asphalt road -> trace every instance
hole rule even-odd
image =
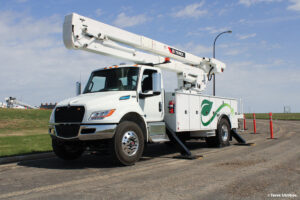
[[[208,148],[204,141],[191,141],[187,143],[193,154],[205,156],[201,159],[191,160],[174,159],[173,155],[179,155],[172,148],[164,144],[156,144],[150,145],[142,159],[135,166],[125,167],[114,166],[107,156],[87,155],[73,162],[66,162],[56,158],[27,161],[4,165],[0,165],[0,199],[112,199],[215,199],[286,199],[283,195],[288,195],[293,199],[300,199],[300,121],[274,121],[274,132],[277,139],[269,140],[269,125],[267,120],[257,120],[257,135],[252,134],[252,125],[249,120],[248,124],[249,130],[240,134],[249,142],[253,142],[256,146],[238,146],[234,140],[231,146],[224,148]]]

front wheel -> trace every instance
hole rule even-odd
[[[84,147],[82,145],[69,142],[64,142],[56,140],[58,139],[53,138],[52,141],[52,145],[54,153],[60,158],[64,160],[74,160],[80,157],[84,151]]]
[[[139,160],[143,152],[144,148],[144,139],[142,131],[139,126],[135,123],[130,121],[124,121],[118,125],[115,135],[113,139],[112,148],[113,156],[114,160],[123,165],[132,165]]]
[[[227,119],[223,118],[219,121],[216,132],[216,136],[212,137],[210,137],[206,138],[206,143],[209,145],[207,146],[221,147],[228,146],[230,145],[229,141],[230,137],[230,125]]]

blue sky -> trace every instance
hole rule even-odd
[[[81,79],[84,84],[88,78],[90,71],[105,66],[122,62],[118,60],[85,52],[68,50],[63,46],[62,37],[62,24],[65,15],[73,12],[143,35],[202,57],[212,57],[212,43],[217,34],[226,30],[232,30],[233,34],[224,34],[218,39],[216,49],[216,57],[227,64],[226,72],[217,76],[217,82],[216,95],[243,98],[244,112],[282,112],[284,104],[291,106],[292,112],[300,112],[300,0],[274,0],[182,1],[167,0],[163,1],[129,1],[121,0],[99,1],[66,1],[14,0],[8,1],[0,0],[0,102],[9,96],[14,96],[30,104],[38,105],[42,102],[56,102],[75,95],[75,82]],[[165,73],[165,84],[170,91],[176,83],[175,79],[170,80],[173,74]],[[211,94],[211,83],[205,93]]]

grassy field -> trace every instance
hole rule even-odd
[[[273,119],[276,120],[300,120],[300,113],[273,113],[272,116]],[[269,113],[256,113],[255,116],[256,114],[256,119],[269,119]],[[247,113],[249,114],[245,114],[246,118],[249,119],[253,119],[253,114]]]
[[[47,151],[51,151],[51,140],[48,134],[48,122],[51,114],[51,110],[30,110],[8,109],[0,109],[0,156],[16,155],[36,152]]]
[[[0,157],[7,156],[24,154],[40,152],[50,151],[52,150],[50,136],[45,134],[43,135],[39,135],[19,136],[12,136],[0,137]]]
[[[3,136],[9,136],[18,135],[16,136],[33,135],[43,134],[47,133],[48,124],[51,112],[50,110],[30,110],[8,109],[0,109],[0,137]]]

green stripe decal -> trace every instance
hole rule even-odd
[[[229,104],[225,103],[220,106],[213,115],[207,122],[203,122],[202,117],[203,116],[209,115],[207,114],[209,113],[204,114],[203,112],[203,108],[205,110],[209,110],[209,111],[212,109],[207,109],[208,105],[210,107],[212,107],[212,102],[209,103],[211,104],[206,104],[210,101],[206,100],[203,100],[202,105],[202,110],[201,121],[204,126],[206,126],[210,124],[214,119],[219,112],[225,107],[229,107],[231,111],[231,114],[234,115],[234,110]]]

